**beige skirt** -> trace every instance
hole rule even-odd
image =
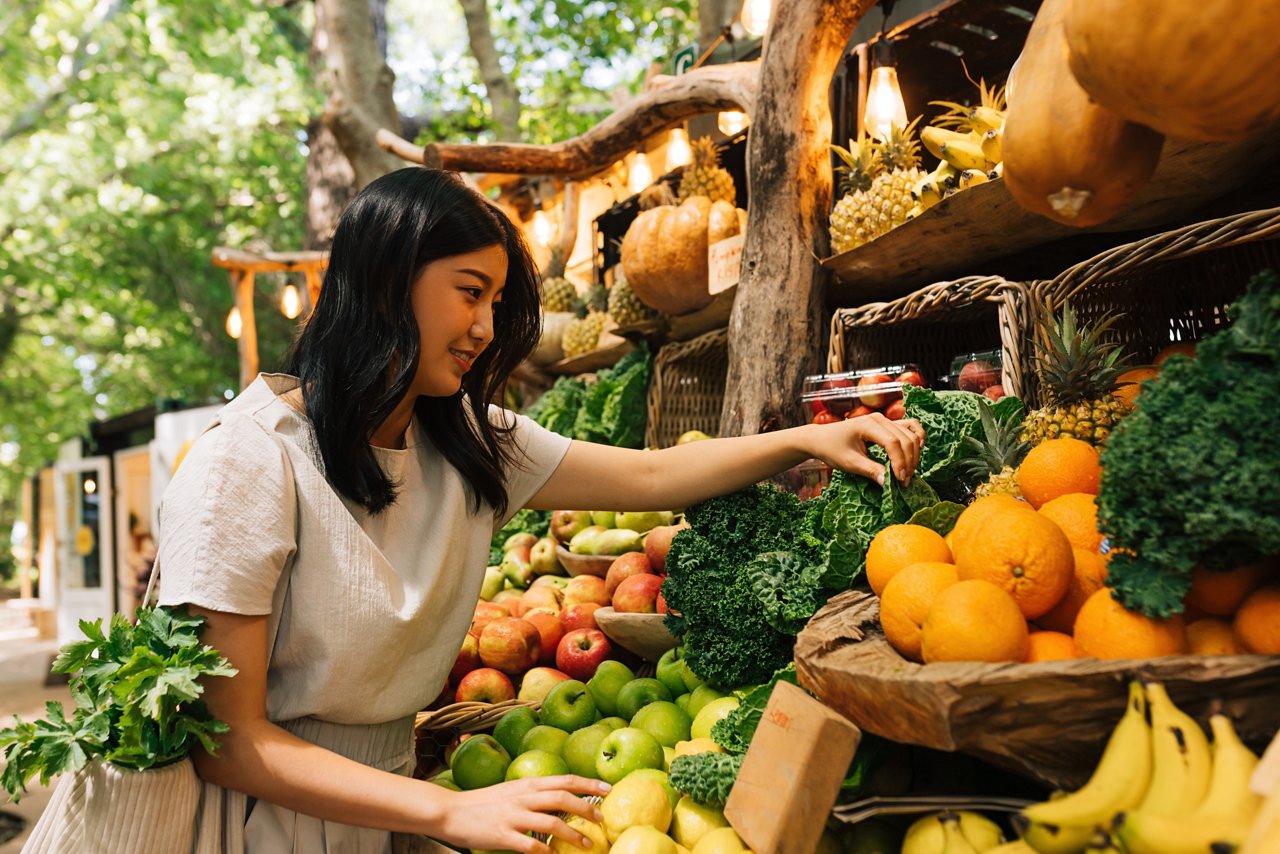
[[[429,839],[310,817],[258,799],[249,810],[247,795],[205,782],[202,790],[195,845],[195,854],[292,854],[296,852],[332,854],[435,854],[452,850]],[[291,734],[350,759],[387,772],[408,776],[414,768],[413,716],[379,725],[346,725],[305,718],[280,724]]]

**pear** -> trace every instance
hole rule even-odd
[[[596,555],[620,555],[627,552],[637,552],[641,550],[642,546],[640,534],[633,530],[617,528],[603,530],[589,541],[586,553]]]
[[[615,527],[622,529],[630,529],[642,534],[646,533],[655,527],[671,525],[674,520],[674,514],[670,511],[626,511],[617,514]]]
[[[591,548],[596,538],[607,530],[603,526],[591,525],[577,532],[569,542],[569,551],[575,554],[598,554]]]

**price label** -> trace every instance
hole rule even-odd
[[[709,294],[716,295],[739,283],[741,262],[745,236],[741,233],[709,245],[708,250]]]

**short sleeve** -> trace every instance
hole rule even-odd
[[[554,472],[567,452],[572,440],[550,431],[528,418],[493,405],[489,407],[489,421],[496,425],[515,426],[512,434],[515,450],[515,464],[506,469],[509,501],[506,516],[495,520],[495,530],[501,527],[533,498]]]
[[[273,595],[283,569],[296,549],[297,498],[294,477],[283,445],[258,423],[248,416],[231,415],[197,439],[164,493],[160,509],[157,559],[161,605],[193,604],[211,610],[250,615],[271,614]]]

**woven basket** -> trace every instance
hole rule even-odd
[[[969,754],[1058,788],[1076,788],[1088,778],[1112,729],[1123,713],[1128,681],[1135,677],[1163,683],[1177,705],[1205,725],[1210,714],[1221,710],[1232,717],[1242,738],[1264,745],[1280,725],[1280,656],[1182,656],[1143,660],[1078,659],[1034,664],[949,663],[922,665],[905,660],[889,644],[879,623],[879,600],[870,593],[854,590],[836,596],[815,615],[799,636],[794,654],[801,684],[863,729],[898,742]]]
[[[645,438],[646,446],[652,448],[672,446],[683,433],[693,430],[700,430],[712,436],[718,436],[728,363],[727,329],[718,329],[688,341],[669,344],[660,348],[654,360],[653,375],[648,394],[648,419]]]
[[[935,379],[947,375],[954,357],[962,354],[999,349],[1003,351],[1003,385],[1008,393],[1021,396],[1030,370],[1028,343],[1030,313],[1028,292],[1024,285],[995,276],[965,278],[932,284],[898,300],[835,310],[832,319],[827,368],[833,373],[904,363],[920,364],[928,378]]]

